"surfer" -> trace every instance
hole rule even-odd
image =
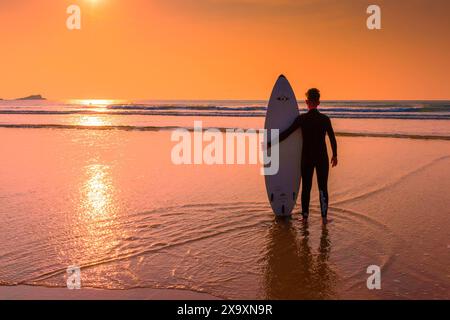
[[[322,220],[325,225],[330,221],[327,219],[328,205],[328,189],[329,159],[325,139],[327,133],[330,140],[333,155],[331,160],[332,168],[338,164],[337,153],[337,145],[333,128],[329,117],[319,112],[317,108],[320,104],[320,90],[313,88],[306,91],[306,104],[308,108],[308,112],[300,115],[291,125],[288,129],[280,133],[279,142],[284,140],[297,129],[301,128],[303,136],[303,146],[301,166],[302,182],[302,193],[301,197],[302,207],[302,214],[304,221],[307,221],[309,214],[310,195],[314,169],[316,170],[317,180],[319,189],[321,212]]]

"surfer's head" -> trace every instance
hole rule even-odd
[[[306,93],[306,99],[305,101],[307,105],[309,110],[317,108],[320,104],[320,93],[319,89],[315,88],[310,88]]]

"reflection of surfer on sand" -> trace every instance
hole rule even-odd
[[[300,231],[300,238],[290,219],[277,219],[270,230],[268,243],[267,256],[267,264],[265,270],[264,286],[267,299],[325,299],[334,296],[334,290],[336,283],[337,277],[335,273],[329,266],[328,262],[331,246],[328,233],[327,226],[323,225],[318,253],[312,252],[310,245],[309,232],[307,224],[303,224]]]

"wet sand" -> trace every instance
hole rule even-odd
[[[216,300],[217,298],[206,294],[193,292],[185,290],[159,289],[140,288],[125,290],[86,289],[72,290],[65,288],[51,288],[27,286],[0,286],[0,300],[89,300]]]
[[[450,189],[450,142],[441,140],[401,139],[366,137],[338,137],[340,165],[330,173],[330,216],[334,221],[324,229],[319,221],[317,186],[313,186],[311,222],[305,226],[296,213],[291,220],[275,220],[266,198],[264,180],[257,165],[199,166],[175,166],[170,159],[171,148],[170,131],[144,132],[32,129],[0,129],[2,155],[0,165],[0,284],[17,287],[1,287],[0,292],[9,297],[44,297],[71,298],[65,287],[67,266],[81,266],[83,286],[117,290],[101,291],[100,295],[128,298],[178,297],[178,291],[153,291],[153,289],[175,289],[205,293],[208,297],[252,299],[395,299],[450,298],[449,250],[450,200],[446,191]],[[369,265],[379,265],[382,271],[382,290],[368,290],[366,286]],[[54,287],[58,289],[40,289],[35,287]],[[89,292],[87,298],[98,295]]]

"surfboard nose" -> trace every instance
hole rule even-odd
[[[279,78],[285,78],[286,79],[285,75],[284,74],[280,74]]]

